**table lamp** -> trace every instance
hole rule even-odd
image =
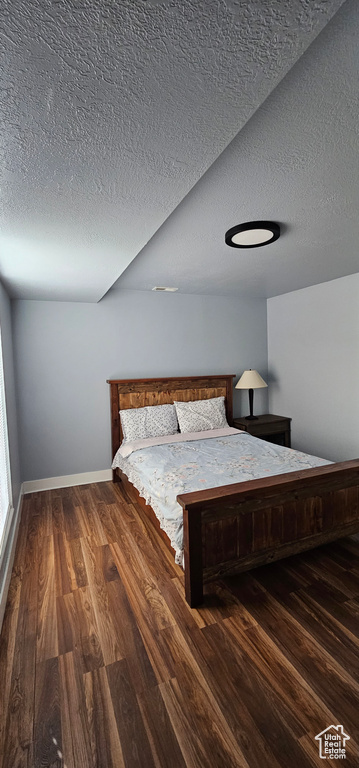
[[[253,390],[259,388],[263,388],[268,386],[267,384],[260,375],[257,371],[250,369],[249,370],[245,370],[235,387],[237,389],[248,389],[249,393],[249,404],[250,414],[246,417],[246,420],[254,420],[259,417],[253,415]]]

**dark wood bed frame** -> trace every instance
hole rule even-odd
[[[184,535],[185,595],[190,606],[195,607],[203,601],[203,589],[204,583],[304,551],[345,536],[359,532],[359,459],[279,475],[180,495],[176,499],[183,509]],[[127,380],[110,380],[111,398],[112,450],[114,456],[122,440],[119,411],[123,409],[170,403],[175,400],[190,401],[225,395],[228,424],[232,425],[233,413],[232,407],[233,375],[214,376]],[[120,470],[115,470],[114,481],[122,481],[130,495],[138,501],[155,524],[160,534],[171,549],[170,541],[160,527],[154,512],[139,495],[135,488]]]

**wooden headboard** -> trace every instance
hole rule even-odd
[[[185,401],[200,400],[215,397],[224,396],[225,400],[227,420],[231,427],[233,422],[233,383],[234,375],[217,375],[213,376],[199,376],[144,379],[130,380],[107,380],[110,385],[111,409],[112,453],[113,457],[122,442],[122,433],[119,415],[119,410],[155,405],[170,404],[176,401]]]

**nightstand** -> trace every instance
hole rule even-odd
[[[288,447],[290,447],[290,440],[291,418],[270,414],[264,414],[258,416],[257,420],[247,420],[243,417],[238,417],[233,419],[233,426],[238,429],[244,430],[252,435],[270,442]]]

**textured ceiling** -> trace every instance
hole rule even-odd
[[[190,0],[183,2],[89,0],[2,0],[0,100],[1,140],[0,273],[12,296],[28,298],[91,301],[99,300],[230,142],[342,4],[343,0]],[[190,244],[193,258],[204,256],[200,238]],[[184,280],[181,289],[198,290],[198,274],[193,284]],[[150,269],[152,241],[146,259],[144,279]],[[165,237],[161,260],[170,246]],[[222,251],[212,244],[212,257]],[[188,237],[183,239],[181,251],[189,245]],[[155,282],[164,282],[161,268]],[[144,249],[137,264],[144,262]],[[179,241],[184,232],[176,230]],[[196,186],[193,199],[199,198]]]
[[[268,297],[359,272],[359,130],[358,126],[359,6],[357,0],[348,0],[312,45],[181,204],[119,280],[117,285],[122,288],[148,289],[155,285],[177,286],[181,292]],[[237,223],[259,219],[273,220],[282,224],[282,237],[272,245],[252,250],[237,250],[224,245],[224,232]]]

